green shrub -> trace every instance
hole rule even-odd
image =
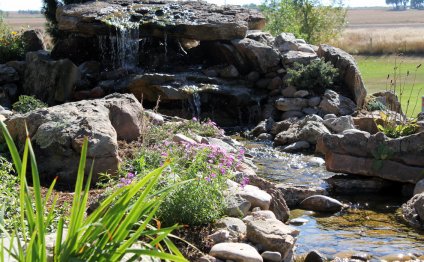
[[[0,64],[5,63],[12,60],[19,60],[24,58],[25,52],[25,46],[20,33],[12,30],[7,26],[3,20],[2,16],[0,14]]]
[[[164,201],[158,211],[158,215],[163,224],[170,225],[176,223],[192,225],[199,225],[209,223],[221,217],[225,207],[225,201],[224,192],[227,188],[226,180],[232,177],[236,166],[244,152],[235,155],[227,152],[220,147],[202,144],[193,144],[185,143],[181,144],[167,141],[162,141],[160,145],[152,145],[147,147],[143,147],[135,158],[129,160],[123,166],[122,172],[123,176],[119,182],[121,184],[129,184],[134,177],[141,178],[151,170],[162,164],[167,159],[173,159],[172,163],[164,173],[156,190],[159,191],[164,187],[180,182],[191,181],[172,190],[169,196]]]
[[[32,96],[21,95],[20,97],[19,95],[19,100],[12,105],[13,110],[20,113],[25,113],[41,108],[47,107],[47,104],[44,103],[40,100]]]
[[[17,221],[19,221],[19,194],[17,189],[19,184],[17,176],[14,173],[13,167],[11,163],[7,161],[4,157],[0,156],[0,222],[5,228],[10,229],[17,226]]]
[[[86,137],[82,147],[73,201],[66,235],[64,235],[64,217],[59,220],[53,254],[53,261],[121,261],[125,254],[130,254],[132,260],[143,255],[173,261],[187,261],[167,237],[176,226],[157,229],[151,224],[157,210],[169,191],[167,187],[156,195],[151,192],[167,164],[160,168],[151,172],[138,182],[116,190],[99,204],[98,208],[89,215],[85,217],[91,178],[92,168],[85,182],[86,158],[88,147],[88,141]],[[12,157],[20,181],[19,200],[20,225],[22,232],[22,237],[16,239],[18,227],[11,234],[0,224],[0,229],[12,245],[8,246],[0,245],[0,261],[4,260],[3,254],[7,253],[18,261],[48,261],[48,257],[46,245],[46,228],[51,223],[58,196],[53,197],[53,203],[49,209],[45,208],[47,201],[51,198],[56,180],[52,183],[44,199],[42,199],[39,175],[34,152],[29,137],[26,138],[22,160],[4,122],[0,122],[0,126]],[[33,191],[28,189],[26,177],[28,166],[28,161],[30,162],[33,187]],[[138,194],[137,200],[130,201]]]
[[[382,122],[384,123],[380,124],[376,124],[379,131],[384,133],[387,136],[391,138],[397,138],[410,135],[417,133],[419,129],[419,125],[417,124],[416,120],[412,120],[408,119],[399,122],[396,118],[392,117],[385,113],[384,112],[380,112]]]
[[[316,94],[320,94],[324,93],[326,89],[331,88],[339,75],[338,69],[334,68],[334,67],[330,62],[326,62],[320,59],[319,60],[315,60],[305,66],[305,65],[297,63],[294,64],[294,68],[288,70],[289,78],[289,82],[293,85],[299,89],[302,89],[310,91]]]
[[[374,99],[372,99],[367,103],[366,108],[369,111],[380,111],[387,110],[387,107],[382,103],[381,102]]]

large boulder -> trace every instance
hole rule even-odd
[[[87,171],[90,167],[91,161],[94,160],[93,181],[97,180],[97,174],[105,172],[113,175],[118,169],[119,160],[118,151],[118,140],[132,141],[138,139],[141,133],[140,117],[142,113],[142,106],[133,95],[112,94],[102,99],[76,102],[41,109],[24,114],[16,114],[6,121],[9,132],[21,149],[26,137],[25,125],[27,128],[32,141],[39,165],[39,170],[42,178],[49,179],[59,176],[58,184],[72,185],[75,181],[82,145],[84,137],[88,137],[89,143],[87,158],[88,164]]]
[[[262,29],[265,24],[265,18],[257,11],[236,6],[218,6],[201,1],[188,1],[180,2],[155,0],[142,2],[133,0],[108,0],[106,1],[92,1],[82,4],[72,4],[59,7],[56,14],[58,22],[58,29],[64,32],[87,36],[108,35],[111,30],[115,30],[124,25],[138,29],[138,36],[143,37],[164,37],[164,35],[181,38],[200,40],[230,40],[240,38],[244,38],[248,29]]]
[[[22,34],[22,38],[25,44],[25,48],[27,52],[34,51],[43,50],[47,49],[43,39],[43,34],[41,30],[39,29],[33,29],[31,30],[27,30]]]
[[[244,39],[237,39],[232,41],[232,44],[250,67],[252,70],[256,70],[260,72],[265,73],[272,71],[277,71],[275,70],[280,62],[280,57],[277,51],[276,51],[271,47],[251,39],[246,38]]]
[[[15,82],[19,80],[19,76],[17,71],[12,67],[5,64],[0,64],[0,85],[3,84],[8,83]]]
[[[76,84],[80,78],[80,72],[77,66],[68,59],[53,61],[50,57],[47,52],[39,51],[37,52],[31,52],[27,53],[26,58],[27,63],[23,85],[23,94],[32,95],[45,102],[51,105],[72,100]]]
[[[415,228],[424,229],[424,193],[421,193],[416,195],[403,205],[402,206],[402,211],[403,217],[408,223],[410,225]]]
[[[319,106],[319,107],[324,113],[329,114],[341,115],[342,116],[346,115],[350,115],[355,112],[356,107],[355,103],[350,99],[335,92],[335,91],[329,89],[325,91],[323,98]]]
[[[308,116],[301,120],[296,123],[291,125],[288,129],[281,132],[277,134],[274,141],[276,145],[286,145],[294,143],[300,141],[306,141],[311,144],[316,144],[319,139],[325,134],[329,134],[331,133],[323,123],[321,118],[317,116]]]
[[[353,57],[347,53],[340,49],[327,45],[323,44],[319,46],[318,56],[325,59],[325,61],[329,61],[338,69],[344,85],[345,85],[353,96],[356,103],[358,107],[362,107],[364,104],[365,98],[367,94],[359,69]]]

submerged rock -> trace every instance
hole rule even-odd
[[[344,206],[342,203],[335,199],[331,198],[327,196],[319,195],[315,195],[309,197],[305,199],[300,203],[300,207],[303,209],[322,212],[337,212],[341,210]]]

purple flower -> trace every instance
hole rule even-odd
[[[197,123],[198,120],[195,116],[194,118],[193,116],[192,121],[196,121]]]
[[[213,172],[210,176],[211,178],[215,178],[216,176],[215,172],[214,174]]]
[[[209,177],[205,177],[205,180],[209,182],[211,182],[211,178]]]
[[[127,178],[129,179],[133,179],[135,176],[135,174],[130,172],[130,173],[127,174]]]
[[[250,183],[250,179],[246,176],[244,177],[243,178],[241,183],[241,187],[243,188]]]

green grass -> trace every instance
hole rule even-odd
[[[408,112],[408,116],[415,117],[421,110],[421,98],[424,94],[424,65],[417,70],[415,69],[419,64],[424,63],[424,57],[394,56],[357,56],[355,58],[358,64],[367,89],[368,94],[372,94],[379,91],[390,90],[390,80],[394,78],[394,72],[395,62],[398,66],[397,73],[397,85],[396,92],[399,94],[400,81],[404,90],[402,96],[402,106],[404,113],[406,110],[407,102],[412,91]],[[406,77],[408,69],[410,73],[408,77]],[[417,102],[417,104],[414,112],[414,107]],[[414,82],[415,74],[416,70],[416,78]]]

